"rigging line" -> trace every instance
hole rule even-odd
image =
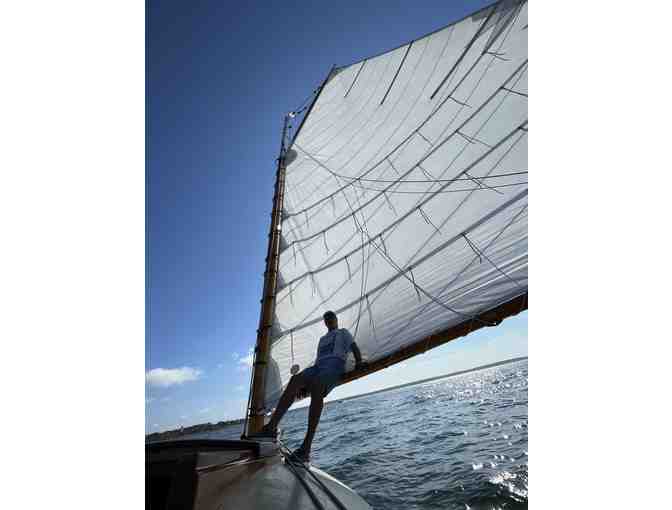
[[[416,311],[414,316],[408,319],[405,325],[401,326],[393,333],[389,336],[390,340],[382,345],[369,356],[373,359],[385,346],[390,344],[394,338],[398,337],[405,330],[418,318],[423,315],[431,303],[425,303],[420,310]],[[484,249],[484,251],[490,248],[517,219],[526,211],[528,206],[526,204],[519,212],[512,216],[511,220],[490,240]],[[446,290],[459,280],[464,273],[475,261],[478,257],[476,256],[465,266],[448,282],[437,292],[437,297],[442,297]],[[381,297],[382,291],[379,295]]]
[[[520,141],[525,135],[522,131],[519,135],[501,155],[489,169],[486,175],[490,175],[490,173],[495,171],[498,167],[508,156],[514,149]],[[440,226],[441,228],[448,223],[460,209],[462,207],[470,200],[474,193],[472,192],[463,198],[455,207],[452,212],[445,217]],[[433,238],[433,234],[419,247],[413,255],[410,260],[413,260],[427,245]]]
[[[406,51],[389,86],[383,98],[380,103],[381,106],[384,102],[393,86],[406,59],[414,42],[415,41],[411,41],[407,47]]]
[[[462,61],[465,56],[469,51],[477,39],[480,37],[481,33],[497,10],[499,5],[494,5],[491,11],[488,15],[483,23],[478,29],[475,33],[471,40],[464,49],[460,56],[451,68],[448,73],[439,84],[435,90],[430,96],[429,100],[433,100],[438,91],[442,88],[445,83]]]
[[[465,239],[471,248],[480,256],[484,258],[498,271],[506,278],[510,280],[513,284],[517,286],[518,288],[523,289],[523,287],[515,280],[511,276],[506,273],[493,262],[489,257],[479,250],[477,246],[467,237],[466,233],[462,233],[462,235]]]
[[[359,68],[353,81],[343,98],[347,97],[350,92],[355,84],[363,68],[369,60],[364,60]]]
[[[380,147],[363,165],[366,166],[382,151],[384,147],[402,127],[403,124],[420,101],[423,93],[431,77],[429,75],[422,89],[398,126],[390,134]],[[375,110],[371,115],[359,129],[353,132],[349,139],[345,141],[327,161],[337,156],[342,149],[350,144],[362,130],[367,129],[370,122],[375,122]],[[377,129],[385,124],[394,112],[394,108],[400,104],[403,94],[412,85],[410,80],[404,87],[402,93],[395,103],[393,108],[389,110],[385,116],[374,128]],[[427,41],[413,69],[412,74],[424,60],[429,43]],[[363,144],[359,149],[350,155],[349,159],[340,166],[339,170],[348,165],[365,147]],[[316,149],[320,150],[330,144],[332,140],[336,138],[337,134]],[[326,178],[314,188],[314,192],[318,192],[327,180]]]
[[[412,105],[402,121],[402,123],[408,118],[414,107],[417,103],[422,97],[422,95],[434,73],[438,64],[438,60],[434,65],[431,72],[427,77],[424,84],[422,89],[418,95],[415,101],[414,105]],[[430,43],[430,38],[425,38],[425,45],[423,49],[420,57],[413,70],[417,69],[420,64],[424,59],[424,56],[428,47]],[[385,143],[391,139],[401,126],[401,125],[394,129],[396,130],[388,138]],[[442,55],[445,50],[450,39],[449,37],[445,44],[444,48],[442,48]],[[346,142],[338,149],[337,154],[344,147],[348,145],[348,142]],[[405,89],[407,89],[410,84],[410,81],[406,84]],[[395,105],[399,103],[400,97],[395,104]],[[335,137],[331,137],[333,138],[324,145],[329,143]],[[371,158],[375,157],[375,153]],[[357,153],[361,152],[358,149]],[[315,189],[319,189],[319,187]],[[389,118],[389,112],[388,115]]]
[[[495,170],[514,148],[525,135],[523,132],[518,137],[497,160],[488,172],[488,175]],[[441,227],[443,227],[471,197],[474,194],[472,193],[461,201],[455,208],[442,222]],[[411,262],[425,247],[434,237],[437,234],[432,234],[416,251],[410,259]],[[440,295],[459,278],[463,271],[462,271],[440,291],[439,295]],[[406,327],[410,326],[415,317],[408,322]],[[393,336],[401,333],[403,329],[397,331]],[[424,308],[423,310],[419,313],[424,313]],[[382,295],[382,291],[381,293],[378,295]]]
[[[453,99],[455,101],[459,104],[461,104],[458,100],[453,97],[453,95],[475,68],[480,62],[482,57],[486,54],[485,49],[489,49],[495,42],[501,33],[501,29],[499,34],[497,34],[497,37],[489,39],[484,50],[473,62],[469,69],[447,95],[447,98]],[[511,23],[507,32],[502,39],[496,51],[500,50],[509,36],[512,28],[517,18],[517,14],[515,20]],[[493,56],[493,58],[487,67],[486,72],[495,59]],[[453,75],[450,81],[452,82]]]
[[[307,119],[310,115],[315,105],[319,99],[326,85],[334,71],[335,67],[333,65],[325,78],[320,84],[311,102],[307,112],[303,117],[297,129],[291,142],[287,147],[287,152],[291,149],[296,139],[302,131],[305,123]],[[285,170],[285,174],[287,174],[287,170]]]
[[[396,132],[401,128],[403,124],[409,116],[414,107],[420,99],[421,97],[428,85],[430,80],[433,76],[435,72],[438,65],[438,61],[437,59],[431,73],[428,77],[423,86],[423,87],[415,101],[414,104],[406,115],[400,124],[391,135],[385,143],[387,143]],[[419,129],[423,127],[440,108],[445,104],[446,100],[443,100],[429,115],[417,129]],[[420,62],[424,57],[424,54],[426,50],[429,45],[429,41],[427,41],[427,42],[424,49],[423,48],[423,53],[417,64],[416,63],[416,69]],[[442,53],[445,52],[446,46],[447,48],[448,40],[442,51]],[[399,150],[399,146],[398,145],[392,152],[395,152],[398,148]],[[401,147],[405,142],[406,144],[407,139],[400,144]],[[369,162],[372,160],[375,155],[369,159]],[[410,81],[406,86],[407,89],[410,84]],[[408,138],[409,138],[409,140],[413,133],[410,134]],[[479,84],[477,84],[475,88],[477,88]],[[473,94],[473,90],[470,95]],[[452,33],[451,31],[451,35],[452,37]],[[480,81],[479,79],[479,83],[480,85]],[[344,144],[344,146],[346,145],[348,144]],[[377,153],[381,151],[379,149],[379,151]],[[367,163],[364,165],[368,164],[368,161]],[[319,189],[319,187],[315,189]],[[398,99],[397,104],[399,101]],[[359,152],[358,150],[357,153]]]
[[[439,192],[445,189],[453,183],[449,182],[430,193],[426,199],[420,201],[414,208],[410,209],[402,216],[397,220],[389,225],[379,232],[379,234],[383,234],[413,214],[417,208],[427,203],[440,193]],[[503,144],[516,133],[518,132],[518,127],[508,134],[494,146],[494,148],[488,151],[471,163],[461,172],[457,174],[459,176],[463,174],[473,167],[480,163],[484,159],[490,155],[494,150]],[[320,272],[334,266],[342,260],[341,258],[322,266],[316,269],[315,272]],[[305,277],[306,272],[304,274],[291,280],[292,283]],[[360,248],[356,248],[350,253],[354,253]],[[292,241],[293,244],[299,241]],[[298,251],[303,252],[303,248]],[[515,143],[522,138],[521,136]],[[316,236],[320,236],[319,232]],[[354,217],[354,212],[352,216]]]
[[[453,95],[455,94],[459,87],[461,87],[464,81],[469,77],[481,60],[484,55],[483,53],[478,56],[468,70],[442,101],[443,103],[448,99],[452,99],[461,105],[461,103],[455,99]],[[495,60],[493,57],[487,65],[485,70],[479,79],[476,85],[467,97],[466,102],[470,99],[478,86],[489,70]],[[497,51],[501,50],[504,44],[510,35],[513,24],[511,24],[510,28],[501,40],[497,49]],[[492,40],[492,44],[494,44],[495,40]],[[439,137],[443,135],[443,131]],[[528,62],[526,58],[525,63]],[[450,82],[452,82],[452,76]],[[441,106],[440,104],[437,109]]]
[[[517,132],[520,128],[524,126],[523,122],[499,141],[466,167],[462,172],[458,173],[456,177],[459,177],[479,163],[501,145]],[[362,206],[358,208],[355,212],[359,212],[364,208],[375,201],[377,198],[381,197],[383,192],[387,191],[396,184],[391,184],[382,190],[377,195],[370,199]],[[293,240],[291,244],[298,243],[302,243],[319,236],[323,232],[317,232],[301,238]],[[350,215],[342,217],[323,229],[324,230],[330,230],[346,220]],[[400,176],[400,180],[411,173],[417,166],[417,162],[412,168]],[[454,181],[451,181],[438,188],[442,191]],[[329,172],[332,171],[317,160],[315,161]],[[464,150],[464,148],[453,160],[449,166],[451,166]],[[432,197],[435,196],[434,192],[427,191]],[[297,147],[303,152],[303,150],[297,143]],[[313,157],[306,153],[311,158]]]
[[[455,100],[458,104],[462,104],[451,96],[468,76],[470,75],[474,68],[476,64],[480,59],[480,55],[477,60],[462,78],[452,91],[447,98],[443,99],[439,105],[431,112],[429,116],[418,128],[419,129],[424,126],[424,125],[443,105],[449,99]],[[499,45],[498,50],[501,49],[505,42],[508,38],[515,23],[515,19],[514,22],[510,24],[509,29],[506,34],[501,40]],[[483,74],[474,88],[469,95],[469,99],[472,96],[475,90],[479,85],[481,81],[489,69],[494,59],[493,57],[487,67]],[[437,60],[430,76],[430,79],[434,73],[438,64],[438,60]],[[447,46],[448,40],[443,49],[442,54],[444,53]],[[428,83],[426,82],[422,90],[421,94],[426,87]],[[402,122],[402,125],[408,117],[408,113]],[[400,145],[402,146],[406,141],[405,139]],[[399,146],[392,150],[395,151],[399,148]],[[455,117],[451,121],[449,125],[451,125]],[[516,15],[516,20],[518,15],[520,11]],[[450,35],[452,36],[452,31]],[[528,61],[526,59],[525,63]],[[492,42],[494,43],[494,39]],[[426,46],[429,44],[428,42]]]
[[[433,178],[429,179],[405,180],[401,181],[393,180],[365,179],[366,178],[357,179],[358,181],[367,182],[389,183],[410,184],[441,183],[439,182],[467,181],[471,181],[474,179],[490,179],[514,176],[528,174],[530,171],[519,171],[515,172],[508,172],[500,174],[494,174],[486,176],[477,176],[461,178],[445,179],[439,179]],[[346,179],[355,179],[336,174],[339,177]],[[421,171],[422,167],[419,166]]]
[[[493,31],[483,50],[483,53],[489,53],[492,46],[493,46],[504,30],[508,28],[507,37],[516,22],[523,6],[527,2],[526,1],[520,2],[514,6],[512,5],[508,14],[508,19],[504,20],[505,15],[504,12],[500,13],[500,18],[495,24]],[[498,29],[497,25],[501,23],[501,25]],[[499,49],[501,49],[501,44]]]
[[[519,95],[523,97],[528,98],[528,94],[504,87],[503,90],[505,90],[511,93]]]
[[[360,287],[359,305],[353,338],[356,339],[362,312],[362,302],[366,289],[366,282],[368,279],[368,272],[369,266],[368,261],[370,258],[370,252],[365,258],[364,251],[364,227],[360,226],[352,206],[347,196],[344,191],[344,198],[352,214],[351,214],[355,226],[355,230],[360,232],[361,240],[360,245],[362,252],[362,262],[361,266],[362,270],[362,277]],[[348,282],[350,282],[352,276],[350,266],[346,256],[345,260],[348,268],[349,276]],[[341,185],[338,177],[333,176],[337,182],[337,185]],[[367,265],[364,269],[364,260],[367,260]],[[321,306],[327,301],[325,300],[318,306]],[[305,317],[308,317],[313,313],[311,312]],[[352,330],[352,324],[350,328]]]
[[[406,272],[411,272],[412,276],[412,266],[408,266],[405,270],[397,265],[392,258],[381,252],[381,251],[374,241],[373,243],[374,246],[388,263],[396,270],[398,275],[402,276],[412,283],[416,291],[420,291],[430,299],[439,305],[457,315],[479,321],[480,322],[488,326],[494,325],[482,320],[475,315],[466,314],[458,311],[442,302],[415,282],[414,278],[406,275]]]
[[[513,142],[491,167],[486,176],[496,169],[515,147],[525,135],[525,133],[521,132],[517,139]],[[457,211],[471,196],[471,195],[465,197],[462,201],[449,216],[444,219],[441,226],[445,225],[447,222]],[[329,263],[330,256],[317,271],[331,267],[340,261],[339,260]],[[396,229],[404,218],[402,218],[398,221],[391,225],[388,225],[388,229],[391,226],[390,233]],[[414,256],[422,250],[429,240],[428,240],[417,250]],[[442,186],[436,193],[441,193],[443,189],[444,191],[446,186]],[[374,216],[379,211],[382,206],[382,203],[374,212]],[[335,256],[341,251],[340,247],[331,257]],[[360,228],[355,219],[355,221],[356,230]],[[348,243],[349,243],[352,237],[346,241],[346,242],[343,246]],[[406,213],[409,215],[412,213],[412,209]],[[285,296],[280,299],[280,301],[285,301],[283,300],[287,297]],[[337,177],[334,177],[338,184],[339,181]],[[358,248],[350,252],[352,253],[356,252]],[[387,229],[381,232],[379,233],[383,233],[387,231]],[[307,248],[302,248],[301,252],[302,251]],[[522,124],[526,126],[526,122]],[[309,248],[312,244],[308,246]]]
[[[506,98],[506,95],[500,102],[500,103],[495,109],[489,116],[483,124],[477,131],[477,134],[483,128],[488,121],[492,118],[503,102]],[[524,67],[526,67],[527,61],[527,60],[521,64],[517,69],[504,83],[506,84],[519,71]],[[474,87],[474,91],[478,86],[478,85],[485,75],[489,67],[492,63],[492,60],[490,63],[479,80],[478,84]],[[510,151],[512,147],[510,147],[506,154],[499,160],[492,169],[496,168],[496,167],[501,161],[505,155]],[[521,73],[514,85],[518,83],[522,78],[524,74],[525,73]],[[504,38],[500,44],[500,49],[501,47],[508,36],[508,32],[507,34]],[[442,133],[440,136],[444,136],[442,135],[447,131],[447,127]],[[374,211],[375,215],[380,208],[380,207]],[[521,128],[523,131],[527,132],[527,129],[523,128]],[[470,98],[473,93],[473,89],[469,96]],[[523,125],[526,126],[527,124],[527,120]],[[339,181],[338,180],[335,176],[337,183],[339,183]],[[340,251],[340,249],[339,249],[334,255]],[[520,140],[517,140],[514,144],[518,142]],[[312,243],[311,243],[308,247],[312,246]],[[445,173],[445,171],[441,173]],[[452,125],[452,120],[451,123]],[[403,141],[402,144],[404,143]]]
[[[336,98],[327,103],[320,105],[319,117],[316,116],[312,123],[313,124],[312,131],[305,135],[315,139],[333,127],[339,119],[346,117],[350,114],[353,114],[351,119],[346,122],[351,122],[366,106],[370,102],[373,95],[365,97],[367,91],[364,88],[361,93],[357,98],[347,102],[342,101]],[[380,66],[380,62],[374,62],[372,71],[370,64],[367,68],[367,72],[371,72],[377,80]],[[322,107],[332,104],[338,102],[333,111],[322,112]],[[324,120],[329,118],[333,119],[326,127],[322,125]],[[356,111],[351,107],[359,105],[361,99],[363,101],[360,109]],[[313,130],[316,134],[311,134]]]
[[[370,246],[368,246],[368,252],[366,258],[364,255],[364,234],[366,229],[366,234],[368,237],[368,230],[365,221],[362,227],[357,223],[356,214],[346,194],[344,193],[344,198],[350,210],[357,229],[360,230],[362,251],[362,278],[360,288],[359,304],[358,313],[356,321],[355,333],[353,338],[356,339],[361,318],[363,302],[363,297],[366,293],[368,279],[370,267],[370,261],[371,255]],[[366,260],[366,268],[364,268],[364,260]]]
[[[474,136],[481,132],[481,131],[494,116],[507,98],[508,98],[508,92],[501,99],[500,101],[490,114],[475,132]],[[467,148],[469,146],[465,145],[459,153],[452,159],[450,167],[458,159]],[[516,80],[514,86],[521,80],[524,74],[524,71],[520,73],[520,74]],[[486,70],[479,80],[482,80],[486,73],[492,63],[492,59]],[[447,170],[446,168],[439,177],[443,177]],[[443,130],[440,136],[442,136],[446,132],[448,128]],[[523,125],[527,125],[527,120],[526,120]],[[459,130],[464,126],[460,126],[457,130]],[[469,98],[472,96],[470,94]],[[434,186],[432,185],[430,189]]]
[[[512,216],[511,220],[490,240],[484,249],[486,251],[510,228],[527,209],[529,205],[525,205],[519,212]],[[446,291],[448,289],[458,281],[467,270],[471,267],[478,257],[475,256],[472,260],[459,271],[450,281],[445,284],[438,294],[438,296],[442,296]],[[410,318],[405,326],[400,327],[391,337],[395,337],[400,334],[411,325],[411,323],[423,314],[429,305],[427,303],[423,308],[416,313],[415,316]]]
[[[528,184],[528,180],[523,182],[509,183],[507,184],[491,186],[487,185],[483,185],[473,188],[467,188],[451,190],[445,190],[437,192],[439,194],[463,192],[478,191],[496,190],[500,188],[504,188]],[[394,194],[426,194],[428,191],[387,191],[387,193]],[[357,186],[359,188],[371,191],[381,191],[380,189]],[[466,179],[470,181],[474,179]]]
[[[472,178],[472,182],[473,182],[478,185],[479,189],[488,189],[494,191],[499,194],[502,195],[503,193],[499,191],[495,188],[503,187],[507,187],[506,185],[496,186],[490,186],[486,184],[484,184],[478,180],[474,178]],[[465,174],[471,177],[469,173],[468,172]],[[527,181],[523,183],[524,184],[528,183],[527,182]]]
[[[415,132],[419,132],[419,131],[442,106],[444,105],[448,98],[447,98],[442,101],[432,113],[427,117],[423,123],[416,128]],[[468,98],[470,98],[478,87],[479,87],[481,82],[487,73],[492,63],[492,59],[469,95]],[[396,151],[412,138],[414,132],[412,132],[407,136],[406,140],[404,140],[389,153],[386,157],[389,163],[389,157]],[[470,119],[467,119],[467,122],[487,104],[491,101],[498,91],[496,91],[493,95],[486,99],[485,103],[480,106],[477,112],[475,112]],[[502,86],[506,85],[515,75],[526,63],[527,61],[520,65],[518,69],[510,76],[504,82]],[[374,170],[378,164],[379,164],[383,161],[379,161],[376,165],[369,170],[360,175],[360,177],[368,174],[369,172]],[[458,111],[448,125],[449,127],[457,116],[460,111]],[[313,203],[309,208],[311,208],[319,204],[323,200]],[[448,128],[447,126],[438,138],[444,135]],[[466,125],[465,121],[458,129]],[[443,140],[439,146],[446,142],[448,140]],[[429,154],[426,154],[427,157],[434,152],[429,152]],[[423,92],[426,87],[426,83],[424,88],[423,86]],[[504,40],[500,45],[503,44]],[[519,76],[518,80],[521,78]]]
[[[392,59],[388,59],[385,63],[384,69],[377,78],[377,83],[366,99],[362,103],[361,108],[353,113],[348,107],[354,105],[343,102],[344,115],[335,118],[329,125],[314,134],[304,134],[304,137],[308,137],[314,141],[329,131],[332,127],[336,126],[337,131],[320,149],[327,145],[335,138],[348,129],[349,125],[366,111],[369,106],[372,106],[372,111],[375,106],[372,101],[382,84],[382,77],[386,75]],[[338,120],[342,116],[350,118],[337,127]],[[372,119],[372,116],[365,119],[365,124]],[[353,136],[357,135],[357,131],[353,131]],[[309,144],[313,142],[308,141]],[[352,112],[353,114],[349,116]]]
[[[523,69],[527,64],[527,58],[513,72],[487,99],[455,130],[443,140],[432,148],[418,163],[421,163],[435,152],[453,136],[457,130],[462,128],[469,122],[499,94],[503,87]],[[400,147],[406,142],[433,117],[436,111],[427,117],[424,121],[386,155],[370,168],[362,173],[358,178],[362,178],[370,173],[392,155]],[[322,198],[310,205],[298,211],[288,213],[288,218],[301,214],[315,207],[325,201],[330,197],[328,196]],[[342,188],[332,193],[334,195],[342,191]],[[306,155],[311,156],[306,150],[301,149]],[[314,160],[318,165],[321,164],[318,160]],[[343,188],[347,187],[352,184],[348,183]],[[295,142],[296,147],[301,148]]]
[[[463,230],[465,232],[470,232],[487,222],[520,200],[527,196],[529,190],[525,189],[516,195],[482,217]],[[433,257],[457,241],[462,238],[461,234],[457,234],[427,253],[412,264],[416,267]],[[321,317],[307,321],[308,317],[292,328],[295,332],[318,323],[321,319]],[[373,289],[366,292],[369,294],[374,294],[402,275],[397,274],[380,283]],[[338,314],[359,303],[362,300],[354,300],[334,311]],[[276,337],[276,341],[286,335],[288,331],[282,331]],[[346,281],[328,298],[331,299],[335,293],[345,286]],[[366,244],[370,246],[375,243],[371,237],[370,241]],[[317,308],[309,313],[309,317],[317,309]],[[323,302],[327,301],[323,299]]]

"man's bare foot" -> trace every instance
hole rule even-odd
[[[293,452],[294,457],[301,461],[305,463],[309,463],[310,459],[310,450],[305,449],[304,445],[303,444]]]

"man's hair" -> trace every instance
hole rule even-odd
[[[324,313],[323,318],[324,320],[337,319],[337,318],[336,314],[332,311],[328,311]]]

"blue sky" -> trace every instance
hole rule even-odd
[[[407,1],[363,2],[349,0],[335,3],[289,2],[150,2],[147,9],[146,143],[147,307],[145,365],[147,374],[146,431],[242,416],[249,383],[249,350],[255,341],[277,152],[283,114],[299,106],[335,63],[339,66],[393,48],[441,27],[492,2],[429,0],[409,5]],[[333,390],[332,399],[527,353],[527,313],[496,328],[474,334],[368,378]]]

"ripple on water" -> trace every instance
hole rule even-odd
[[[527,362],[523,361],[449,378],[432,384],[412,386],[389,392],[327,405],[315,438],[313,454],[314,464],[353,488],[376,510],[439,509],[515,509],[527,507]],[[308,415],[307,408],[289,412],[282,424],[286,444],[291,447],[299,446],[305,433]]]

